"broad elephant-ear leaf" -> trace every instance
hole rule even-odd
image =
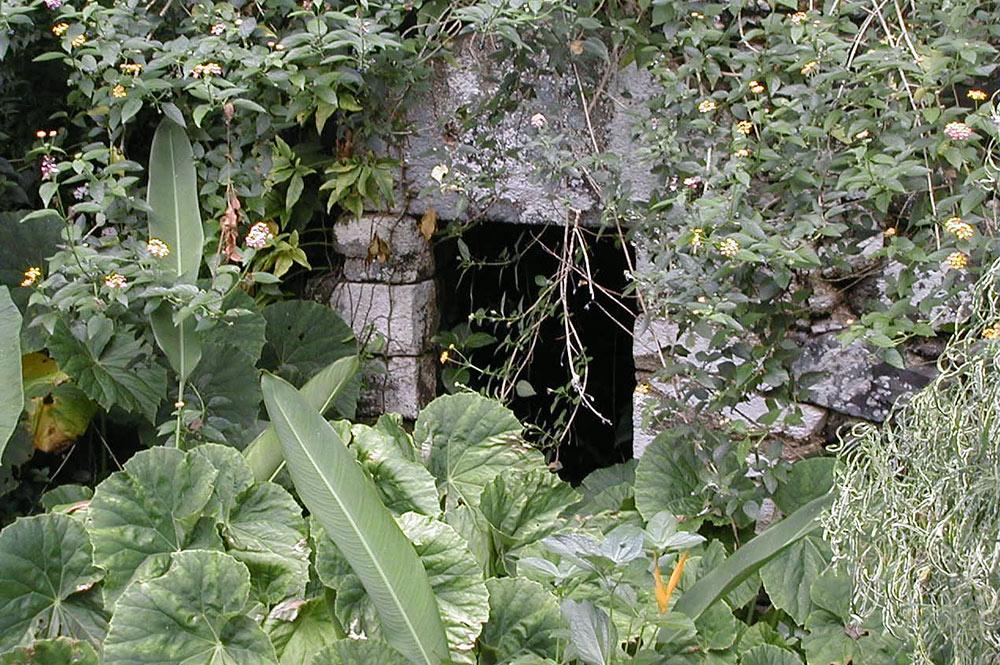
[[[46,514],[33,517],[21,518],[0,532],[0,652],[39,639],[65,635],[99,644],[107,628],[107,620],[90,590],[105,574],[94,565],[91,541],[80,521],[67,515]]]
[[[0,459],[8,441],[16,428],[22,410],[24,401],[21,374],[20,331],[22,318],[19,311],[11,299],[8,288],[4,285],[0,290]]]
[[[333,614],[326,593],[306,600],[292,600],[277,606],[271,611],[263,626],[276,650],[280,665],[309,665],[317,653],[326,646],[346,637],[346,633]]]
[[[309,379],[300,391],[310,406],[322,414],[336,405],[343,394],[347,391],[358,371],[359,365],[357,356],[348,356],[334,362]],[[273,479],[284,463],[283,450],[272,425],[247,446],[244,454],[257,480],[268,480]],[[340,416],[349,417],[345,412]]]
[[[364,640],[344,639],[327,646],[314,657],[309,665],[374,665],[405,665],[409,662],[395,649],[385,642],[378,640]]]
[[[538,583],[524,578],[510,577],[489,579],[486,583],[489,593],[490,615],[479,640],[481,652],[490,653],[491,662],[508,662],[514,659],[532,654],[541,658],[559,658],[559,644],[564,641],[569,628],[560,611],[558,602],[554,595]]]
[[[156,665],[166,663],[183,663],[187,665],[214,665],[218,663],[238,663],[242,665],[278,665],[275,651],[263,630],[245,612],[250,590],[249,572],[245,566],[222,552],[191,550],[173,554],[169,571],[155,579],[130,585],[118,600],[104,648],[104,665]]]
[[[99,665],[97,654],[88,642],[63,637],[52,639],[40,640],[14,650],[0,656],[0,665]]]
[[[296,386],[302,386],[306,380],[337,359],[358,354],[358,350],[354,332],[340,316],[328,307],[315,302],[302,300],[288,300],[274,303],[264,308],[263,315],[266,320],[266,342],[261,355],[260,366],[275,373]],[[350,418],[354,414],[344,414]]]
[[[95,543],[95,562],[108,571],[104,586],[105,597],[109,605],[115,601],[134,578],[143,578],[160,572],[168,566],[170,554],[185,549],[196,536],[198,521],[212,498],[217,471],[206,457],[169,448],[159,447],[137,453],[125,465],[123,470],[112,474],[97,487],[89,508],[91,520],[90,530]]]
[[[149,216],[149,236],[165,241],[170,253],[160,260],[165,271],[180,282],[195,283],[202,260],[204,235],[198,201],[195,164],[191,145],[184,129],[165,117],[154,132],[150,155],[147,201],[152,211]]]
[[[459,504],[477,507],[484,487],[500,473],[518,469],[545,469],[544,459],[539,452],[526,447],[521,438],[522,426],[512,412],[498,402],[474,393],[439,396],[419,414],[414,431],[414,438],[432,474],[436,477],[439,489],[446,497],[446,504],[449,508]]]
[[[288,468],[299,496],[336,544],[364,585],[380,617],[383,633],[391,644],[416,665],[437,665],[449,654],[445,632],[428,577],[415,551],[378,497],[373,486],[335,431],[292,385],[272,375],[265,374],[262,379],[262,389],[267,410],[283,447]]]

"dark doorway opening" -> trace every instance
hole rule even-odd
[[[587,261],[578,253],[563,289],[555,289],[549,317],[536,325],[537,341],[517,378],[531,388],[509,392],[509,406],[523,423],[530,423],[527,438],[544,445],[546,440],[566,430],[561,445],[546,449],[549,460],[558,464],[562,478],[576,483],[592,471],[632,458],[632,393],[636,385],[631,332],[635,314],[633,299],[626,293],[628,263],[617,233],[582,228],[576,243],[586,247]],[[476,368],[492,370],[502,367],[514,352],[501,341],[517,329],[517,324],[495,320],[532,306],[558,272],[566,237],[563,227],[481,223],[452,238],[443,240],[436,245],[436,257],[442,332],[470,325],[464,334],[480,332],[493,336],[498,342],[475,348],[462,349],[462,355]],[[566,421],[573,409],[558,395],[572,393],[566,349],[566,328],[559,314],[566,310],[588,360],[587,390],[593,410],[581,404],[567,427]],[[500,378],[471,370],[466,381],[470,387],[495,395]],[[563,311],[562,292],[567,306]]]

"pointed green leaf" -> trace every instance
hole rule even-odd
[[[363,640],[345,639],[337,642],[325,648],[311,661],[310,665],[407,665],[408,661],[396,650],[385,642],[378,640]]]
[[[132,579],[160,573],[168,565],[170,553],[184,549],[195,534],[196,523],[213,494],[213,486],[217,473],[210,462],[201,456],[186,454],[176,449],[159,447],[137,453],[126,464],[123,470],[112,474],[97,487],[90,505],[91,533],[95,543],[95,562],[108,571],[104,586],[108,603],[114,602]]]
[[[538,583],[522,578],[493,578],[486,581],[490,597],[490,616],[479,640],[481,650],[490,653],[494,662],[504,662],[529,653],[545,658],[559,659],[558,647],[568,628],[560,612],[557,598]]]
[[[498,402],[474,393],[439,396],[419,414],[414,431],[414,440],[420,449],[431,472],[437,479],[439,490],[445,493],[448,507],[461,503],[474,507],[478,506],[483,488],[500,473],[518,469],[545,468],[544,459],[539,452],[526,447],[521,439],[522,427],[513,413]]]
[[[0,458],[5,450],[6,445],[18,423],[24,402],[21,375],[21,355],[20,346],[21,316],[19,311],[12,301],[7,287],[3,285],[0,289]]]
[[[99,665],[97,654],[89,643],[64,637],[54,639],[37,641],[0,656],[0,665]]]
[[[274,376],[265,374],[261,381],[266,407],[284,450],[287,465],[300,497],[347,559],[367,590],[381,618],[383,635],[412,662],[421,665],[436,665],[447,655],[447,644],[441,619],[427,576],[414,550],[379,499],[373,487],[333,429],[293,386]]]
[[[249,574],[245,566],[222,552],[194,550],[173,554],[171,567],[165,574],[152,580],[131,585],[119,599],[105,644],[104,665],[165,665],[169,664],[200,665],[277,665],[276,655],[266,635],[252,619],[244,614],[249,594]]]
[[[150,153],[149,178],[147,201],[152,211],[149,216],[149,233],[151,238],[161,239],[168,245],[170,253],[160,260],[165,271],[185,283],[194,283],[201,265],[204,235],[198,203],[195,164],[191,145],[184,129],[166,118],[161,121],[154,134]]]
[[[28,643],[34,639],[65,635],[99,644],[107,627],[107,621],[88,590],[103,577],[103,572],[94,566],[91,542],[82,524],[71,516],[56,514],[47,514],[34,517],[20,518],[0,533],[0,652]]]
[[[358,371],[359,364],[357,356],[349,356],[335,361],[312,377],[300,390],[309,405],[322,414],[336,404],[343,393],[347,391]],[[244,454],[257,480],[268,480],[273,478],[284,462],[283,450],[272,425],[270,426],[247,447]],[[348,417],[348,413],[341,416]]]
[[[191,317],[186,318],[180,325],[174,324],[172,307],[167,303],[163,303],[149,315],[151,326],[157,344],[167,357],[170,364],[181,380],[186,380],[197,365],[201,358],[201,348],[200,337],[195,330],[195,320]]]
[[[566,598],[561,607],[562,613],[570,627],[569,640],[572,651],[585,663],[596,665],[607,665],[615,660],[616,644],[617,640],[615,628],[608,615],[589,600],[577,602]]]
[[[814,500],[772,526],[743,546],[721,564],[701,578],[680,598],[672,609],[695,619],[710,605],[730,592],[761,566],[806,534],[820,527],[818,519],[822,512],[834,499],[828,494]]]

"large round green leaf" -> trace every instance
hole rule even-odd
[[[462,503],[474,507],[478,506],[483,488],[498,474],[515,469],[544,468],[544,459],[539,452],[526,447],[521,438],[522,426],[512,412],[498,402],[474,393],[441,396],[430,404],[419,414],[414,431],[414,439],[446,499],[448,507]]]
[[[765,564],[759,571],[766,591],[774,606],[785,611],[799,624],[803,624],[814,607],[810,593],[813,584],[830,565],[832,554],[828,545],[819,535],[807,535],[791,545],[777,556]]]
[[[293,601],[276,607],[270,614],[264,624],[264,629],[267,633],[277,653],[280,665],[309,665],[315,655],[324,647],[346,636],[334,615],[325,594],[305,601]]]
[[[492,653],[494,662],[503,663],[528,653],[545,658],[558,659],[558,647],[568,630],[556,597],[536,582],[521,578],[500,578],[487,580],[486,584],[490,595],[490,616],[479,640],[482,650]]]
[[[378,640],[363,640],[345,639],[334,643],[324,649],[311,661],[310,665],[409,665],[408,661],[397,651],[385,642]]]
[[[194,550],[173,554],[171,568],[161,577],[131,584],[119,599],[105,644],[105,665],[277,665],[275,651],[263,630],[250,618],[244,614],[250,590],[249,572],[245,566],[222,552]]]
[[[393,513],[417,512],[427,515],[437,515],[440,511],[439,495],[434,478],[423,464],[417,461],[411,446],[409,450],[402,450],[394,437],[379,428],[355,424],[352,428],[352,445],[362,466],[371,477],[382,501]]]
[[[270,304],[262,311],[266,321],[266,342],[261,357],[261,367],[273,371],[296,386],[302,386],[306,380],[334,361],[357,353],[357,344],[353,332],[343,319],[329,308],[315,302],[300,300],[290,300]]]
[[[701,466],[689,438],[690,430],[683,426],[665,431],[656,437],[643,454],[635,470],[635,502],[638,510],[645,520],[649,520],[656,514],[665,510],[675,514],[695,515],[702,509],[702,499],[695,494],[699,485],[698,472]]]
[[[0,665],[99,665],[97,654],[88,642],[63,637],[53,639],[37,641],[0,656]]]
[[[191,450],[189,454],[201,457],[208,461],[216,470],[217,474],[213,483],[213,500],[217,508],[216,515],[220,521],[227,520],[237,502],[237,497],[254,484],[254,477],[251,469],[241,453],[232,447],[219,444],[202,444]]]
[[[107,570],[104,595],[110,604],[118,597],[133,578],[148,573],[159,574],[169,561],[169,554],[186,548],[196,533],[197,520],[213,495],[213,486],[217,473],[212,464],[202,455],[190,455],[176,449],[159,447],[137,453],[126,464],[123,470],[113,474],[98,486],[90,506],[91,532],[95,545],[95,562]]]
[[[204,440],[241,447],[249,443],[249,435],[257,419],[261,397],[257,370],[243,355],[230,353],[228,347],[206,342],[203,346],[204,355],[189,381],[183,400],[192,408],[201,408],[204,412],[197,434]]]
[[[495,545],[508,552],[517,547],[529,544],[548,536],[563,524],[557,519],[565,509],[580,498],[576,491],[556,475],[546,470],[500,474],[487,484],[481,496],[480,510],[491,525]]]
[[[253,486],[240,495],[228,521],[221,526],[227,552],[246,565],[252,574],[254,597],[266,604],[275,604],[291,596],[302,597],[308,582],[309,550],[307,543],[305,522],[301,515],[301,508],[284,488],[272,483],[262,483]]]
[[[99,643],[107,627],[105,615],[96,604],[92,593],[86,592],[104,576],[102,571],[94,566],[91,542],[82,524],[70,516],[58,514],[48,514],[27,518],[21,518],[0,532],[0,652],[35,639],[64,635]]]
[[[740,660],[740,665],[802,665],[802,660],[793,652],[770,645],[761,645],[753,648],[744,653]]]

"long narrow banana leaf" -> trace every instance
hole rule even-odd
[[[4,285],[0,290],[0,459],[2,456],[8,441],[18,423],[23,406],[23,393],[21,369],[20,335],[22,318],[18,309],[11,299],[8,288]]]
[[[349,356],[339,359],[317,373],[305,383],[299,391],[310,406],[321,414],[326,412],[349,383],[358,370],[359,362],[357,356]],[[270,426],[248,445],[244,453],[245,458],[258,481],[271,480],[285,462],[282,447],[273,426]]]
[[[820,526],[818,519],[823,510],[832,503],[833,495],[828,493],[806,504],[741,547],[731,556],[688,589],[672,609],[684,614],[693,620],[698,618],[709,606],[737,586],[751,574],[798,539]]]
[[[150,155],[147,201],[152,211],[149,216],[149,236],[165,241],[170,253],[161,259],[164,270],[181,282],[192,283],[196,280],[202,259],[204,235],[198,201],[195,166],[192,148],[184,129],[168,119],[163,119],[154,133]]]
[[[266,372],[262,378],[262,390],[269,417],[281,442],[288,468],[299,496],[341,551],[364,586],[379,615],[386,640],[416,665],[439,665],[449,654],[440,612],[425,570],[415,551],[377,495],[376,490],[334,430],[292,385]]]

